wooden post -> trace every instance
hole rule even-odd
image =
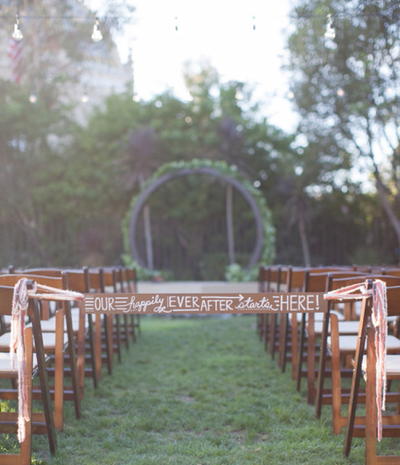
[[[154,267],[153,254],[152,239],[151,230],[150,211],[149,206],[145,205],[143,209],[144,230],[145,238],[146,251],[147,267],[152,270]]]
[[[227,234],[228,250],[229,264],[235,263],[234,239],[233,216],[233,189],[231,185],[227,183],[226,192],[226,216]]]

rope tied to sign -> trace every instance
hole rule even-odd
[[[325,300],[356,300],[368,298],[372,298],[371,322],[374,329],[376,364],[376,387],[377,427],[377,438],[379,442],[382,438],[382,413],[385,409],[386,387],[386,351],[387,329],[387,298],[386,283],[380,280],[374,280],[372,283],[372,288],[368,289],[368,281],[340,288],[329,292],[324,295]]]
[[[84,294],[66,290],[62,290],[39,284],[26,278],[22,278],[15,284],[13,293],[11,319],[11,325],[10,346],[9,350],[12,369],[17,370],[18,380],[18,440],[21,444],[26,438],[26,422],[30,422],[29,407],[29,396],[28,387],[26,381],[26,375],[31,376],[31,373],[26,374],[25,349],[24,333],[25,327],[25,321],[27,314],[29,303],[29,298],[52,300],[68,300],[72,301],[84,299]],[[46,293],[38,294],[38,289]]]

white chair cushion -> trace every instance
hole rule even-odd
[[[357,335],[345,335],[343,336],[339,336],[339,345],[340,351],[349,352],[354,352],[356,348],[357,340]],[[392,335],[388,335],[386,343],[388,351],[400,352],[400,339],[399,339]],[[327,342],[329,349],[331,346],[331,337],[328,337]]]

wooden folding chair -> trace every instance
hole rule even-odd
[[[319,313],[307,315],[306,333],[307,339],[307,353],[306,357],[307,363],[307,399],[310,404],[313,404],[316,398],[320,394],[316,385],[316,375],[320,371],[315,369],[318,359],[321,365],[321,350],[326,355],[326,341],[329,323],[328,314]],[[328,290],[329,282],[333,277],[342,278],[356,276],[363,276],[361,272],[345,271],[342,270],[338,271],[333,271],[313,273],[307,271],[305,276],[304,289],[307,292],[324,292]],[[358,323],[341,321],[340,326],[343,331],[349,334],[357,334]],[[338,318],[343,319],[344,317],[337,313]],[[317,341],[321,344],[321,348],[318,347]],[[303,355],[298,359],[303,360]]]
[[[29,299],[28,315],[33,325],[26,326],[24,331],[26,376],[25,381],[28,393],[28,410],[31,421],[25,422],[26,432],[25,439],[21,444],[19,454],[0,454],[0,465],[31,465],[31,438],[32,432],[39,434],[47,434],[51,454],[55,454],[57,446],[56,432],[54,422],[54,418],[46,369],[46,365],[40,321],[40,301]],[[0,433],[16,433],[18,428],[18,412],[0,412]],[[11,315],[14,287],[0,285],[0,314],[5,315]],[[7,352],[0,355],[0,378],[9,379],[15,383],[17,376],[17,372],[11,365],[10,354]],[[43,411],[32,413],[32,399],[33,395],[32,380],[34,373],[38,374],[40,385],[40,396],[42,403]],[[7,400],[17,399],[17,389],[0,389],[0,398]],[[33,343],[35,347],[35,357],[33,357]]]
[[[400,465],[400,455],[389,455],[382,456],[377,453],[377,418],[376,387],[376,379],[378,375],[376,371],[376,358],[375,331],[370,325],[367,329],[367,355],[363,360],[363,370],[366,375],[366,399],[365,432],[365,465]],[[400,437],[400,416],[398,412],[394,414],[387,414],[382,417],[383,428],[382,432],[385,437]],[[396,316],[400,316],[400,286],[387,288],[387,293],[388,315]],[[400,355],[386,355],[386,381],[400,380]]]
[[[328,349],[331,353],[332,389],[332,411],[333,431],[336,435],[341,432],[342,428],[347,427],[345,442],[345,452],[348,456],[353,434],[354,424],[365,425],[365,417],[355,417],[357,402],[365,402],[365,393],[359,392],[363,355],[365,351],[366,329],[371,310],[371,300],[365,297],[362,302],[357,335],[340,335],[338,322],[336,314],[331,314],[330,318],[331,326],[331,335],[328,339]],[[371,284],[374,279],[385,281],[388,286],[400,285],[400,278],[383,275],[367,275],[364,279],[356,278],[334,279],[332,283],[332,290],[368,280]],[[341,360],[353,371],[350,395],[342,392],[342,365]],[[400,353],[400,340],[389,334],[387,341],[388,353]],[[347,416],[342,414],[342,405],[345,401],[349,403]],[[397,400],[397,393],[388,394],[388,402]],[[364,429],[357,428],[358,435],[363,435]]]
[[[80,305],[79,303],[72,312],[70,302],[64,305],[66,313],[66,327],[69,341],[75,341],[68,345],[69,357],[71,369],[66,373],[71,376],[74,391],[78,390],[80,399],[83,395],[84,383],[82,376],[91,376],[95,389],[98,384],[95,358],[96,358],[94,343],[94,328],[92,315],[88,314],[85,319],[83,312],[79,309]],[[37,268],[25,270],[22,273],[39,276],[60,277],[65,276],[64,289],[68,288],[73,291],[85,293],[89,293],[89,283],[88,268],[84,267],[78,270],[54,268]],[[89,362],[91,367],[86,369],[85,365],[86,358],[82,353],[82,339],[84,336],[88,338]],[[46,323],[42,323],[43,332],[54,332],[54,321],[51,320]],[[48,306],[46,307],[45,314],[45,319],[49,320]],[[66,392],[66,398],[71,400],[71,395]],[[76,349],[80,350],[78,357],[76,357]],[[80,415],[76,412],[78,419]]]
[[[54,389],[49,389],[54,398],[54,423],[57,430],[62,430],[64,422],[64,400],[72,400],[74,403],[76,418],[80,418],[80,400],[77,370],[74,352],[74,336],[72,330],[72,324],[70,312],[68,307],[69,303],[65,302],[58,303],[55,317],[49,320],[39,322],[42,335],[43,346],[46,356],[50,356],[54,361],[54,367],[47,367],[47,372],[54,375]],[[59,289],[66,289],[66,275],[63,274],[59,277],[51,277],[27,274],[20,274],[4,275],[0,276],[0,285],[14,286],[21,278],[27,278],[43,285]],[[72,387],[66,387],[64,380],[64,357],[67,353],[69,357]],[[0,338],[0,351],[5,352],[8,350],[10,337],[10,333],[5,333]],[[54,330],[51,332],[44,331],[42,325],[51,323]]]

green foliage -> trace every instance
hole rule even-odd
[[[307,137],[310,147],[314,146],[323,163],[324,178],[337,188],[345,182],[362,182],[364,190],[370,190],[374,183],[383,206],[400,243],[400,218],[398,214],[400,202],[400,182],[399,155],[400,139],[398,119],[400,57],[397,52],[400,45],[399,25],[400,11],[399,2],[391,0],[376,1],[318,0],[297,0],[293,13],[295,29],[289,39],[290,63],[293,78],[291,84],[295,103],[301,117],[299,130]],[[334,39],[324,38],[327,12],[333,16],[336,35]],[[350,168],[349,161],[356,167],[351,170],[333,173],[331,166]]]
[[[235,263],[234,264],[228,265],[225,270],[225,280],[232,282],[241,282],[256,281],[258,274],[258,267],[254,267],[250,269],[243,269],[239,264]]]
[[[252,183],[238,171],[236,167],[230,166],[225,162],[221,160],[215,161],[204,159],[194,159],[188,162],[182,161],[168,163],[160,167],[144,184],[142,189],[144,190],[161,177],[169,173],[176,173],[182,170],[188,170],[205,167],[211,168],[221,174],[235,180],[239,181],[243,187],[247,190],[256,201],[262,220],[264,229],[263,246],[260,263],[272,263],[274,255],[275,231],[272,221],[272,216],[266,204],[266,200],[260,191],[255,188]],[[129,238],[129,225],[131,213],[140,197],[140,193],[133,198],[128,212],[123,222],[124,240],[126,252],[128,253],[130,249]],[[191,202],[185,212],[190,211],[190,223],[195,224],[195,228],[199,227],[196,222],[196,215],[199,215],[199,222],[207,221],[208,211],[204,216],[204,208],[195,208]],[[219,275],[215,273],[216,268],[216,264],[209,269],[207,266],[203,271],[204,275],[204,279],[218,279]],[[180,218],[179,210],[183,206],[174,204],[176,206],[168,212],[168,217],[174,217],[175,214]],[[185,202],[188,194],[185,197],[179,196],[179,203]],[[212,205],[204,202],[203,205],[210,209]],[[199,250],[204,261],[204,249]],[[196,193],[197,197],[201,195],[201,191],[197,190]],[[193,238],[190,245],[193,249]],[[221,261],[216,258],[221,266]],[[214,268],[214,273],[210,270]]]

